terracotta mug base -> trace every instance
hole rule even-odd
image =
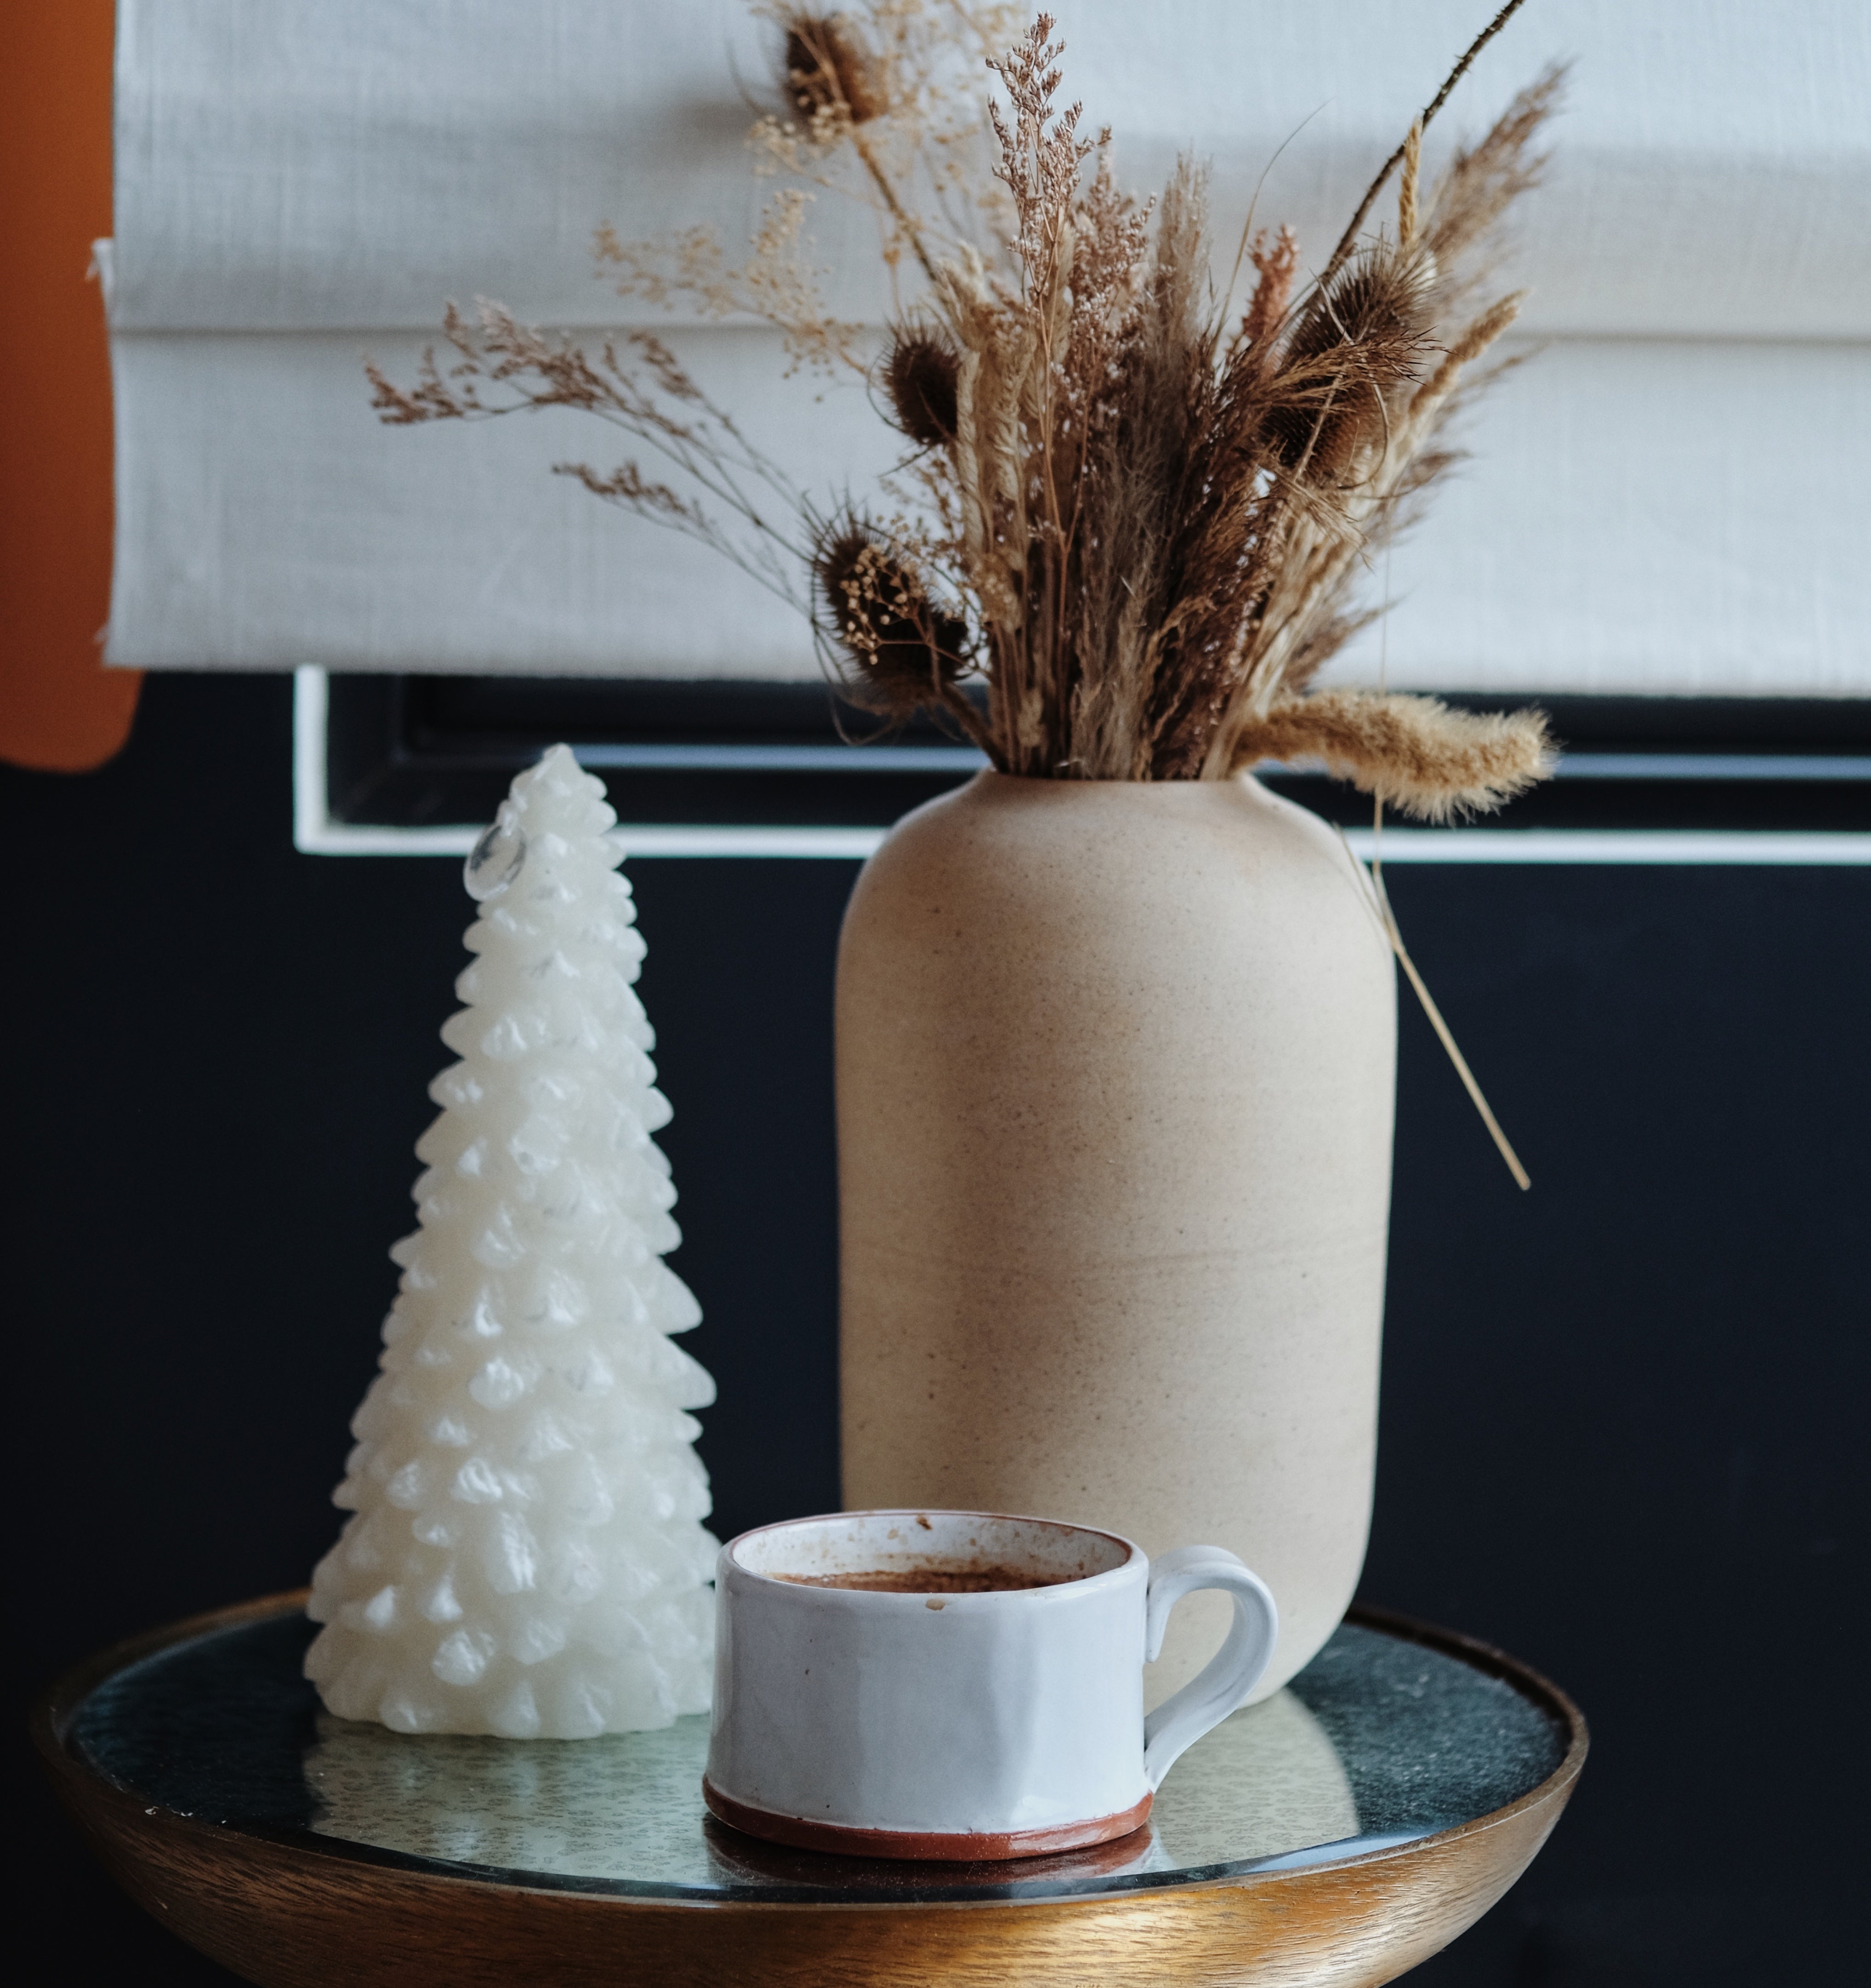
[[[863,1828],[781,1814],[744,1805],[723,1794],[704,1777],[702,1786],[705,1805],[718,1820],[750,1835],[794,1848],[839,1854],[912,1861],[967,1862],[1005,1861],[1055,1854],[1112,1841],[1140,1830],[1150,1814],[1153,1798],[1148,1792],[1133,1807],[1115,1814],[1053,1827],[1006,1832],[924,1832]]]

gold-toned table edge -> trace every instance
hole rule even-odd
[[[1384,1609],[1354,1605],[1346,1621],[1449,1655],[1545,1706],[1568,1735],[1564,1757],[1543,1782],[1503,1808],[1442,1831],[1339,1858],[1192,1882],[1171,1888],[1044,1899],[809,1903],[644,1898],[544,1887],[366,1861],[344,1844],[287,1841],[174,1813],[104,1779],[73,1753],[68,1736],[77,1709],[106,1679],[168,1647],[303,1608],[302,1589],[214,1610],[120,1641],[70,1669],[35,1708],[32,1735],[62,1802],[113,1876],[160,1922],[217,1961],[265,1988],[405,1988],[430,1981],[455,1988],[512,1988],[516,1983],[656,1988],[873,1988],[1171,1982],[1363,1988],[1406,1973],[1473,1924],[1519,1878],[1555,1824],[1581,1772],[1589,1743],[1584,1718],[1563,1692],[1531,1668],[1484,1642]]]

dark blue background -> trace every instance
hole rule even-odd
[[[1840,869],[1455,867],[1393,869],[1391,891],[1415,955],[1537,1183],[1517,1193],[1406,992],[1377,1517],[1365,1595],[1500,1643],[1561,1682],[1592,1720],[1595,1750],[1575,1804],[1531,1874],[1486,1922],[1414,1978],[1425,1983],[1718,1983],[1842,1976],[1861,1958],[1867,1567],[1867,1124],[1871,1122],[1871,871]],[[337,1524],[329,1503],[394,1281],[385,1248],[413,1222],[407,1194],[470,911],[452,862],[301,857],[289,842],[289,687],[280,678],[154,679],[127,754],[83,778],[0,772],[5,891],[7,1420],[13,1456],[8,1696],[22,1831],[16,1942],[68,1983],[227,1981],[120,1898],[52,1810],[22,1740],[29,1699],[63,1665],[117,1635],[304,1579]],[[675,1261],[708,1314],[688,1343],[721,1384],[704,1439],[721,1532],[836,1503],[836,1250],[829,999],[849,864],[645,860],[630,865],[649,952],[641,990],[656,1027],[685,1245]]]

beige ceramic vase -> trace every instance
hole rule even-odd
[[[1196,1542],[1231,1548],[1269,1584],[1282,1614],[1280,1645],[1255,1696],[1273,1693],[1324,1643],[1353,1595],[1366,1547],[1373,1484],[1393,1110],[1396,1016],[1392,960],[1350,857],[1330,827],[1248,779],[1174,783],[1052,782],[987,774],[907,816],[864,868],[844,923],[837,989],[837,1091],[841,1200],[843,1495],[848,1508],[933,1506],[1042,1516],[1115,1529],[1154,1553]],[[1206,1662],[1226,1627],[1226,1600],[1210,1595],[1179,1608],[1148,1692],[1154,1704]]]

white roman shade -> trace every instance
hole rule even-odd
[[[378,425],[361,369],[366,354],[407,380],[448,299],[497,296],[532,322],[591,329],[631,320],[592,266],[592,231],[607,221],[628,238],[712,221],[731,247],[749,233],[762,195],[742,140],[770,66],[764,29],[727,0],[120,0],[117,89],[117,238],[108,261],[117,419],[117,540],[108,655],[127,666],[816,678],[805,626],[704,549],[619,513],[548,470],[568,456],[612,466],[626,438],[574,414],[398,431]],[[1393,687],[1871,695],[1866,478],[1871,451],[1871,15],[1863,0],[1533,0],[1481,59],[1432,135],[1431,154],[1481,127],[1550,57],[1575,63],[1553,172],[1518,225],[1537,360],[1506,379],[1466,431],[1474,458],[1391,562],[1385,668]],[[1316,265],[1374,168],[1490,9],[1485,0],[1055,0],[1088,123],[1113,125],[1127,181],[1159,184],[1180,146],[1213,157],[1221,272],[1261,170],[1259,217],[1293,221]],[[827,496],[863,488],[893,451],[863,390],[783,380],[777,341],[760,326],[681,330],[682,354],[802,483]],[[821,199],[814,224],[839,314],[878,323],[885,314],[869,217]],[[1374,634],[1338,666],[1346,681],[1375,672]]]

